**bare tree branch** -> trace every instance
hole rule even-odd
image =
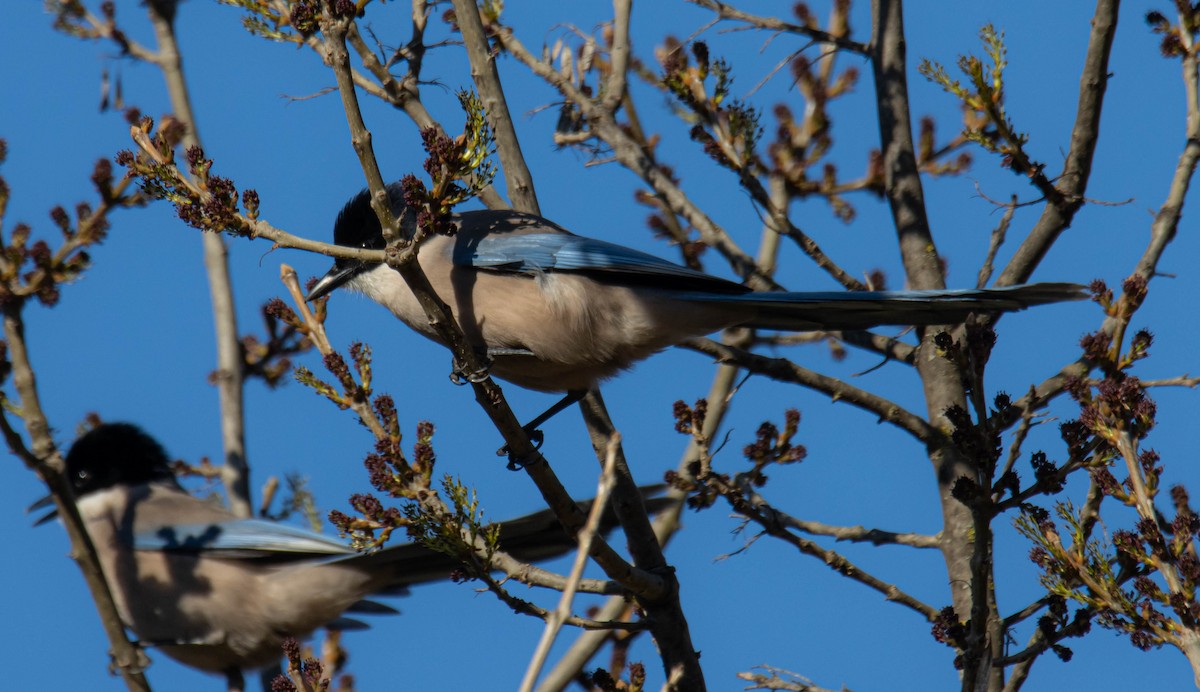
[[[808,27],[784,22],[776,18],[753,15],[737,9],[725,3],[714,0],[688,0],[688,1],[716,12],[723,19],[744,22],[758,28],[774,31],[783,31],[806,36],[817,42],[833,45],[841,49],[867,56],[871,54],[870,47],[859,42]]]
[[[985,259],[978,273],[976,287],[981,288],[986,286],[992,275],[994,268],[994,263],[997,253],[1005,240],[1006,234],[1017,207],[1017,197],[1013,194],[1009,204],[1005,205],[1005,211],[1000,221],[991,233],[989,245]]]
[[[745,501],[734,503],[734,509],[763,528],[764,533],[793,546],[802,553],[816,558],[835,571],[884,595],[886,599],[910,608],[932,622],[939,616],[939,610],[910,595],[895,585],[886,582],[867,572],[835,551],[827,550],[815,542],[796,535],[785,529],[783,524],[777,520],[777,512],[761,496],[749,489],[744,489]]]
[[[605,87],[605,93],[599,107],[612,114],[625,98],[630,57],[630,40],[629,36],[631,17],[632,0],[613,0],[614,16],[612,24],[612,42],[609,52],[611,62],[609,79]]]
[[[598,390],[592,388],[579,404],[593,447],[603,464],[610,449],[613,456],[615,483],[613,495],[613,508],[628,538],[628,547],[635,566],[650,573],[669,575],[667,592],[654,600],[639,598],[639,604],[645,612],[647,621],[663,660],[663,666],[669,676],[678,675],[679,689],[703,691],[706,683],[679,598],[678,583],[674,577],[674,570],[667,561],[643,505],[641,495],[633,478],[619,442],[619,437]]]
[[[927,446],[935,446],[943,443],[944,436],[924,420],[895,403],[879,396],[852,386],[842,381],[804,368],[784,359],[766,357],[703,338],[694,338],[680,343],[682,347],[713,356],[718,362],[735,365],[779,381],[797,383],[830,396],[833,401],[843,401],[875,414],[883,421],[891,423],[910,434]]]
[[[72,547],[71,556],[81,570],[109,641],[114,665],[131,691],[149,691],[150,687],[143,672],[149,661],[140,648],[130,642],[106,581],[97,553],[77,508],[72,487],[65,474],[65,463],[52,438],[50,426],[40,402],[35,373],[29,357],[21,312],[25,301],[11,300],[3,305],[3,330],[8,359],[12,365],[12,380],[20,398],[19,407],[21,417],[32,441],[32,448],[27,447],[4,413],[0,410],[0,429],[10,449],[31,469],[36,471],[51,491],[58,515],[65,527]]]
[[[563,77],[548,63],[533,56],[507,27],[500,27],[496,35],[504,49],[580,108],[582,114],[599,137],[610,146],[617,161],[637,175],[658,192],[673,211],[683,217],[698,230],[705,243],[726,257],[735,272],[757,290],[776,290],[781,287],[770,277],[764,274],[751,257],[734,242],[727,232],[706,215],[618,124],[610,113],[606,112]]]
[[[537,688],[538,692],[561,692],[574,681],[577,674],[606,642],[614,635],[606,632],[586,632],[581,634]],[[738,375],[738,368],[728,365],[720,365],[716,370],[707,399],[709,403],[703,434],[710,438],[717,433],[727,413]],[[678,500],[678,504],[659,513],[655,518],[653,526],[658,543],[665,549],[680,526],[679,521],[686,493],[672,487],[669,491],[671,497]],[[624,598],[611,598],[599,609],[596,618],[610,620],[628,616],[631,606]],[[697,441],[691,438],[677,466],[677,472],[684,474],[700,452]],[[763,235],[775,235],[773,230],[768,229]]]
[[[838,541],[865,542],[878,546],[883,545],[902,545],[915,548],[940,548],[940,537],[935,535],[908,533],[898,533],[877,529],[868,529],[862,526],[835,526],[807,520],[802,520],[776,510],[776,518],[784,525],[811,534],[832,537]]]
[[[481,20],[479,7],[474,0],[453,0],[456,20],[462,34],[470,63],[472,76],[496,137],[497,150],[504,173],[510,202],[515,210],[536,214],[540,211],[532,179],[524,158],[495,64],[495,59]]]
[[[506,401],[501,389],[487,373],[475,352],[470,348],[444,302],[436,295],[416,260],[419,244],[412,244],[403,251],[396,247],[397,231],[371,146],[371,137],[362,119],[351,76],[345,42],[347,19],[324,23],[323,27],[332,67],[336,75],[356,151],[359,155],[372,195],[372,205],[379,217],[390,246],[386,252],[387,264],[399,272],[422,306],[442,341],[450,348],[455,360],[465,372],[480,374],[470,378],[476,399],[503,437],[510,451],[534,481],[547,503],[570,535],[577,535],[586,519],[543,457],[534,447]],[[661,596],[665,587],[663,579],[630,566],[603,540],[597,539],[590,554],[610,577],[620,582],[634,593],[652,600]]]
[[[784,690],[790,692],[833,692],[835,691],[817,686],[809,680],[798,674],[769,666],[758,666],[765,670],[769,671],[769,675],[757,673],[743,672],[738,673],[737,677],[753,684],[743,689],[752,690],[762,689],[769,690]],[[848,688],[842,687],[839,692],[851,692]]]
[[[943,288],[945,284],[944,270],[929,224],[913,139],[909,99],[902,2],[898,0],[873,0],[871,52],[878,110],[885,193],[891,210],[909,286],[918,289]],[[928,448],[938,483],[943,515],[942,546],[955,612],[969,623],[963,673],[964,688],[993,689],[1002,685],[1003,671],[992,667],[990,661],[1003,653],[1003,640],[996,614],[992,580],[990,518],[954,498],[953,487],[961,478],[975,478],[981,470],[959,449],[944,438],[943,445]],[[945,412],[967,407],[962,371],[948,359],[939,357],[932,340],[937,328],[921,328],[921,356],[917,359],[930,423],[940,429],[954,429]]]
[[[253,516],[253,508],[250,498],[250,475],[245,453],[242,352],[240,342],[225,240],[217,234],[202,234],[204,261],[209,281],[217,346],[217,366],[215,378],[220,400],[222,437],[225,452],[222,476],[231,512],[241,517]],[[173,26],[175,3],[148,2],[147,6],[158,43],[158,66],[163,74],[174,113],[188,128],[182,139],[186,147],[202,147]]]
[[[1151,241],[1135,271],[1149,280],[1156,272],[1158,264],[1167,246],[1174,240],[1182,214],[1188,191],[1200,157],[1200,76],[1198,72],[1200,57],[1195,54],[1194,46],[1189,46],[1189,50],[1182,60],[1182,77],[1184,81],[1187,113],[1186,120],[1186,144],[1181,154],[1165,200],[1161,206],[1151,227]]]
[[[1119,0],[1098,0],[1091,24],[1092,29],[1082,75],[1075,122],[1065,166],[1057,185],[1052,188],[1042,215],[997,279],[996,285],[1005,286],[1023,283],[1027,281],[1059,235],[1071,224],[1075,214],[1082,205],[1090,176],[1093,156],[1099,139],[1100,118],[1109,75],[1109,59],[1117,23]]]
[[[618,433],[611,438],[605,454],[603,469],[595,498],[583,529],[578,537],[579,547],[566,585],[563,589],[558,606],[549,617],[542,637],[535,651],[520,688],[522,692],[529,692],[539,676],[563,622],[570,617],[575,593],[587,560],[587,554],[591,543],[600,528],[600,523],[615,483],[615,470],[620,437]]]

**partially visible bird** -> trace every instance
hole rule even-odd
[[[749,288],[619,245],[574,234],[539,216],[519,212],[484,210],[453,215],[454,236],[431,236],[419,250],[419,263],[439,297],[448,304],[470,345],[491,358],[490,372],[521,387],[548,392],[570,392],[573,397],[656,352],[689,338],[736,326],[793,331],[856,330],[881,325],[928,325],[961,323],[969,314],[1014,311],[1040,304],[1082,299],[1084,287],[1067,283],[1043,283],[1002,288],[911,291],[753,292]],[[306,299],[315,300],[343,285],[380,303],[415,331],[438,342],[438,336],[401,275],[382,264],[340,259],[313,285]],[[334,228],[334,243],[348,247],[380,249],[385,245],[381,227],[365,190],[350,199],[338,215]],[[387,187],[392,213],[401,219],[402,235],[413,238],[416,213],[406,206],[399,182]]]
[[[161,444],[137,427],[123,422],[99,425],[73,443],[65,461],[79,508],[122,620],[141,642],[197,669],[234,676],[279,661],[284,637],[304,637],[315,629],[338,621],[347,612],[396,611],[362,599],[372,594],[403,592],[406,586],[445,579],[461,564],[451,557],[411,542],[364,555],[327,536],[267,520],[238,518],[221,507],[188,494],[177,482]],[[499,548],[524,561],[547,559],[576,547],[548,510],[500,523]],[[603,521],[605,531],[616,524],[611,510]]]

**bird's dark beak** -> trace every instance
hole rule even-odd
[[[26,513],[32,513],[50,506],[54,505],[54,499],[50,494],[33,503],[26,509]],[[33,526],[40,526],[50,522],[59,516],[56,508],[45,514],[34,521]]]
[[[306,301],[310,302],[327,295],[353,278],[363,270],[365,266],[362,262],[351,260],[338,260],[328,272],[315,283],[306,297]]]

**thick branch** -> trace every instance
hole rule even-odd
[[[944,288],[944,271],[929,225],[912,132],[902,2],[898,0],[873,0],[871,54],[878,114],[885,192],[893,217],[908,285],[916,289]],[[977,671],[991,672],[990,666],[979,665],[988,648],[978,635],[988,623],[971,616],[975,591],[989,587],[974,578],[982,571],[991,574],[990,546],[975,540],[975,520],[970,509],[953,497],[952,487],[962,477],[974,478],[980,470],[943,436],[941,444],[928,447],[938,485],[943,518],[942,549],[955,610],[960,618],[972,620],[974,650],[964,654],[968,665],[963,672],[964,685],[974,684]],[[929,424],[940,429],[953,429],[944,413],[952,407],[967,408],[961,373],[949,360],[940,357],[931,340],[938,330],[928,326],[917,331],[922,336],[916,363],[922,382]],[[974,561],[989,560],[988,564],[972,569]]]
[[[477,401],[502,435],[513,458],[521,460],[524,469],[534,481],[546,502],[569,533],[576,536],[584,524],[585,517],[541,454],[536,450],[506,401],[501,389],[487,373],[478,356],[469,346],[445,304],[435,293],[416,259],[419,244],[413,244],[402,250],[390,238],[386,262],[400,274],[418,300],[439,337],[448,347],[464,372],[473,373],[470,379]],[[371,144],[371,138],[363,120],[354,89],[345,42],[346,26],[345,22],[330,22],[323,27],[327,40],[328,62],[334,70],[342,97],[353,142],[359,154],[372,196],[372,205],[379,216],[386,236],[396,237],[395,220],[392,216]],[[597,537],[590,553],[609,577],[618,581],[632,592],[650,598],[661,596],[665,587],[663,579],[632,567],[604,541]]]
[[[1082,75],[1075,123],[1063,173],[1056,186],[1059,194],[1047,197],[1047,206],[1027,238],[1023,241],[995,284],[1001,286],[1019,284],[1027,281],[1059,235],[1070,225],[1076,212],[1082,206],[1091,171],[1093,157],[1099,137],[1100,118],[1109,75],[1109,59],[1117,22],[1119,0],[1098,0],[1091,24],[1092,28]]]
[[[605,111],[591,99],[583,94],[551,65],[533,56],[507,27],[501,27],[496,35],[503,48],[528,67],[536,75],[558,90],[566,98],[580,108],[582,114],[598,137],[610,146],[616,160],[637,175],[657,192],[673,212],[685,218],[699,233],[706,244],[726,257],[735,272],[757,290],[777,290],[781,287],[761,270],[750,256],[735,243],[725,230],[708,217],[617,123],[611,113]]]
[[[531,175],[524,158],[496,67],[494,56],[483,26],[479,8],[474,0],[453,0],[456,20],[462,34],[470,63],[472,76],[496,138],[497,151],[505,177],[509,199],[515,210],[539,215],[540,211]]]
[[[12,365],[13,384],[20,398],[19,411],[32,442],[32,449],[27,448],[4,414],[0,411],[0,428],[12,452],[38,473],[50,490],[55,502],[57,512],[65,527],[72,547],[71,556],[79,566],[94,602],[110,645],[114,664],[130,690],[151,690],[143,673],[148,661],[139,648],[129,641],[102,570],[97,553],[76,506],[73,491],[65,475],[65,464],[54,443],[50,426],[40,403],[35,374],[28,354],[21,311],[24,301],[14,300],[4,304],[3,329],[8,358]]]
[[[627,464],[617,433],[598,390],[593,389],[578,403],[594,448],[603,465],[608,454],[612,454],[615,482],[612,504],[628,540],[628,547],[635,566],[650,573],[665,575],[668,586],[664,594],[652,599],[638,597],[638,602],[644,611],[668,677],[676,681],[676,689],[703,691],[706,687],[704,676],[679,597],[679,587],[672,568],[665,558],[642,501],[641,494]]]
[[[588,632],[581,635],[538,686],[538,692],[560,692],[572,683],[579,672],[612,635],[605,632]],[[703,434],[708,439],[712,438],[720,427],[729,408],[738,376],[738,368],[728,365],[721,365],[717,368],[707,399],[709,406],[705,420]],[[659,513],[655,518],[653,526],[659,544],[665,549],[676,531],[680,528],[679,517],[684,505],[685,493],[672,487],[669,492],[671,497],[678,500],[677,504]],[[600,609],[596,615],[597,619],[610,620],[618,618],[630,611],[630,605],[624,598],[610,598]],[[685,476],[700,451],[697,440],[692,436],[677,466],[677,472]],[[778,238],[772,229],[767,229],[765,233]]]
[[[612,114],[625,98],[627,86],[627,74],[630,56],[630,40],[629,36],[632,0],[613,0],[614,16],[612,24],[612,44],[609,51],[611,67],[603,99],[599,106]]]
[[[874,0],[873,7],[872,63],[878,111],[885,192],[892,213],[909,286],[914,289],[944,288],[944,276],[928,220],[913,140],[906,74],[906,48],[902,15],[902,3],[898,0]]]
[[[241,517],[253,516],[250,498],[249,468],[245,456],[244,407],[243,402],[243,361],[228,263],[228,251],[224,240],[219,234],[202,234],[205,265],[208,277],[213,310],[217,355],[216,383],[220,402],[222,437],[225,454],[222,476],[231,512]],[[186,147],[202,147],[173,27],[174,7],[161,8],[159,3],[147,3],[159,47],[157,64],[163,74],[174,113],[187,127],[183,140]]]

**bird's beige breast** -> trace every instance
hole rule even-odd
[[[636,362],[689,336],[710,332],[738,321],[740,317],[727,306],[683,303],[655,290],[614,285],[575,273],[549,272],[533,275],[452,265],[447,272],[448,256],[431,248],[422,250],[421,263],[435,291],[450,308],[467,339],[477,350],[528,350],[533,356],[509,355],[497,356],[491,370],[496,376],[531,389],[550,391],[582,389],[617,373]],[[440,341],[418,301],[399,274],[382,265],[360,275],[349,286],[385,306],[410,327],[429,338]]]

